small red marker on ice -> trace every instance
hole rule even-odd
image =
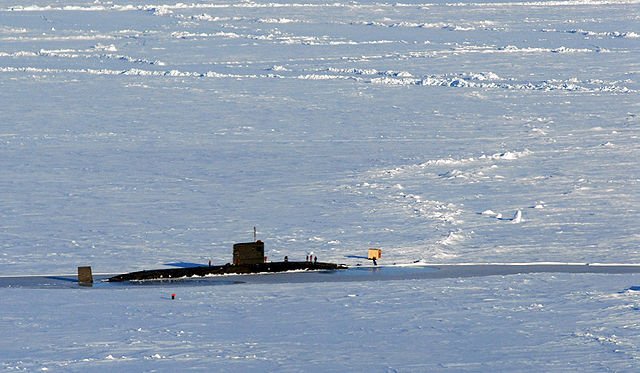
[[[174,292],[172,295],[171,293],[171,299],[174,300],[176,295]]]

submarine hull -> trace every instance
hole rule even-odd
[[[133,272],[122,274],[108,278],[107,281],[112,282],[156,280],[209,276],[214,275],[241,274],[276,273],[280,272],[295,271],[307,271],[330,270],[347,269],[347,266],[332,263],[316,262],[270,262],[268,263],[242,264],[235,265],[229,264],[221,266],[205,266],[186,268],[179,268],[148,270]]]

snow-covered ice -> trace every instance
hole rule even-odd
[[[634,371],[638,361],[640,292],[631,289],[640,281],[639,275],[525,275],[456,279],[329,284],[238,285],[202,287],[132,288],[120,290],[91,289],[55,290],[2,289],[4,301],[0,322],[4,333],[12,337],[0,340],[1,359],[0,368],[6,371],[63,371],[67,372],[204,370],[209,371],[450,371],[459,372],[498,371],[564,371],[577,369],[585,371]]]
[[[193,3],[136,1],[0,0],[0,275],[72,273],[78,265],[92,265],[95,272],[112,273],[160,267],[174,262],[227,263],[233,242],[250,240],[255,225],[271,259],[302,259],[309,251],[323,260],[356,265],[368,247],[380,247],[387,263],[438,262],[640,262],[640,171],[639,120],[640,3],[636,0],[606,0],[378,2],[374,1],[202,1]],[[7,371],[72,371],[202,369],[222,370],[409,371],[636,370],[638,345],[635,317],[637,275],[563,275],[540,274],[459,280],[415,280],[378,284],[256,285],[180,288],[176,302],[165,298],[173,289],[67,290],[1,289],[0,330],[15,339],[1,342],[0,367]]]

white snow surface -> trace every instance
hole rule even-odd
[[[95,272],[116,273],[162,267],[168,263],[229,263],[232,243],[251,240],[255,225],[271,260],[301,260],[311,251],[321,260],[357,265],[370,246],[383,249],[383,263],[640,262],[640,82],[640,3],[636,0],[468,1],[403,2],[351,1],[202,1],[191,3],[146,1],[0,0],[0,276],[74,272],[78,265],[91,265]],[[636,275],[535,274],[486,278],[355,283],[243,285],[203,287],[112,289],[1,289],[0,329],[7,337],[0,342],[0,369],[8,371],[164,371],[188,368],[217,371],[636,371],[639,351],[636,292],[625,290],[640,285]]]
[[[640,309],[640,292],[628,289],[628,284],[639,283],[639,275],[534,275],[498,276],[469,279],[330,284],[230,285],[204,287],[130,288],[125,290],[87,289],[63,290],[3,289],[2,331],[10,337],[0,340],[0,369],[7,371],[62,371],[66,372],[141,371],[266,371],[281,372],[408,371],[415,372],[436,371],[467,372],[490,371],[634,371],[639,357],[640,336],[637,315]]]

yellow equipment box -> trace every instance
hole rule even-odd
[[[368,251],[368,259],[371,260],[376,260],[381,258],[382,251],[383,250],[379,249],[370,248]]]

